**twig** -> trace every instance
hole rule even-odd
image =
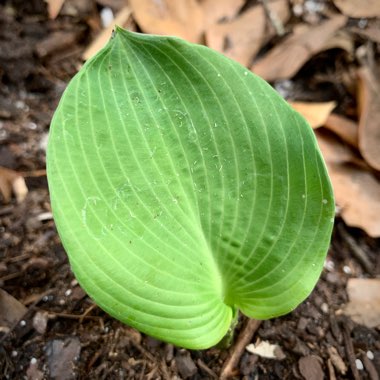
[[[146,365],[147,367],[146,362],[145,360],[143,363],[143,367],[142,367],[139,380],[143,380],[145,375]]]
[[[356,366],[356,360],[353,346],[348,326],[344,322],[343,327],[343,333],[346,351],[352,373],[355,380],[361,380],[361,377],[358,370]]]
[[[198,359],[197,362],[198,365],[200,369],[201,369],[205,372],[213,379],[218,379],[218,377],[215,372],[210,369],[201,359]]]
[[[379,380],[379,375],[374,365],[368,358],[365,352],[362,352],[362,359],[365,367],[368,373],[371,380]]]
[[[369,274],[373,274],[373,266],[366,254],[359,246],[352,237],[345,229],[342,225],[338,225],[338,229],[341,235],[346,241],[352,253],[362,266]]]
[[[155,357],[139,343],[134,339],[132,338],[131,337],[130,341],[134,346],[136,348],[140,351],[140,353],[144,355],[149,361],[154,362],[156,361]],[[163,376],[163,379],[167,380],[171,379],[170,375],[169,375],[167,366],[164,360],[163,360],[161,361],[160,362],[160,371]]]
[[[39,169],[37,170],[28,171],[24,172],[20,172],[20,175],[24,177],[37,177],[46,176],[46,169]]]
[[[281,37],[285,34],[285,30],[283,25],[281,21],[278,17],[270,8],[268,2],[268,0],[261,0],[261,2],[264,8],[264,10],[270,22],[275,30],[277,35]]]
[[[91,316],[80,314],[81,315],[73,314],[63,313],[51,311],[43,310],[40,311],[44,311],[49,314],[48,315],[49,318],[53,318],[57,317],[69,319],[78,319],[79,321],[83,321],[84,319],[93,320],[97,321],[103,317],[97,316]]]
[[[9,280],[22,276],[24,273],[23,271],[19,271],[19,272],[12,273],[7,275],[5,275],[2,277],[0,277],[0,283],[2,283]]]
[[[94,304],[90,305],[84,312],[80,317],[79,322],[80,323],[82,323],[84,318],[97,306],[94,302]]]
[[[262,322],[257,320],[252,319],[248,319],[246,324],[240,333],[236,342],[234,346],[231,350],[231,354],[225,362],[222,368],[220,375],[220,380],[225,380],[229,378],[232,374],[234,369],[237,365],[243,353],[245,348],[251,341],[254,334],[259,327]]]
[[[327,363],[327,364],[329,375],[329,379],[332,380],[336,380],[336,377],[333,365],[330,358],[329,360],[328,358]]]

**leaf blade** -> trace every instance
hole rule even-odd
[[[309,294],[320,273],[332,228],[333,202],[331,188],[323,162],[310,127],[264,82],[239,65],[204,47],[193,45],[175,38],[139,35],[117,29],[115,36],[99,54],[89,61],[69,85],[54,116],[48,150],[48,176],[54,214],[58,229],[75,274],[84,288],[102,308],[117,318],[155,337],[189,348],[205,348],[217,343],[227,331],[237,307],[254,318],[267,318],[288,312]],[[302,193],[312,206],[307,209]],[[308,244],[308,258],[302,250]],[[309,162],[305,159],[307,155],[315,159]],[[300,274],[309,277],[300,281]]]

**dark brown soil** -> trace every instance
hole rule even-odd
[[[110,317],[97,307],[81,289],[71,273],[68,261],[52,220],[46,178],[44,174],[46,140],[51,117],[68,80],[75,74],[82,62],[80,56],[87,44],[97,22],[97,7],[86,9],[84,5],[92,1],[78,1],[77,13],[48,21],[45,3],[41,0],[25,1],[0,1],[0,165],[25,173],[29,192],[25,201],[18,205],[14,199],[8,204],[0,204],[0,287],[28,307],[26,314],[7,331],[0,331],[0,378],[9,379],[204,379],[219,378],[222,366],[234,349],[222,350],[215,348],[203,351],[190,351],[177,348],[143,335]],[[262,323],[252,340],[262,339],[281,346],[285,356],[284,360],[265,359],[245,351],[233,375],[242,379],[377,379],[380,372],[380,334],[378,330],[358,325],[342,314],[342,308],[347,301],[346,284],[350,277],[375,277],[380,275],[379,241],[370,239],[360,231],[348,228],[338,219],[324,272],[312,295],[291,314]],[[322,67],[333,64],[326,60],[339,59],[338,55],[319,56],[313,75]],[[352,236],[367,260],[358,259],[347,240],[346,236]],[[237,340],[244,320],[243,316],[236,332]],[[303,92],[312,96],[305,87]],[[306,83],[305,76],[299,83]]]

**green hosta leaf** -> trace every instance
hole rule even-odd
[[[116,318],[152,336],[189,348],[205,348],[216,344],[227,331],[238,309],[252,318],[265,319],[284,314],[295,308],[310,293],[320,274],[331,234],[334,205],[330,183],[312,131],[305,121],[283,101],[269,85],[236,63],[205,47],[193,45],[176,38],[142,35],[117,29],[114,37],[105,48],[85,65],[68,86],[53,119],[48,150],[48,176],[53,210],[58,229],[76,276],[83,287],[103,309]]]

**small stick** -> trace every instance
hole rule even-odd
[[[53,318],[57,317],[69,319],[76,319],[82,322],[84,318],[85,319],[97,321],[103,317],[97,316],[91,316],[80,314],[81,315],[64,313],[56,312],[52,311],[42,310],[48,313],[49,318]]]
[[[347,327],[345,323],[343,326],[343,333],[345,344],[346,352],[349,362],[352,373],[355,380],[361,380],[361,377],[358,370],[356,366],[356,360],[353,346],[348,326]]]
[[[130,339],[131,344],[138,350],[139,350],[141,354],[145,356],[149,361],[154,362],[156,361],[154,356],[139,343],[134,339],[132,339],[134,338]],[[160,364],[159,369],[162,375],[164,380],[170,380],[171,378],[168,372],[168,369],[166,364],[164,361],[160,361]]]
[[[39,169],[37,170],[28,171],[24,172],[20,172],[20,175],[24,177],[37,177],[46,176],[46,169]]]
[[[251,341],[254,334],[260,326],[261,321],[252,319],[249,319],[239,335],[237,341],[231,351],[231,354],[225,362],[222,368],[220,376],[220,380],[226,380],[231,376],[234,369],[237,365],[243,353],[245,348]]]
[[[329,360],[328,358],[327,363],[327,364],[329,375],[329,379],[332,380],[336,380],[336,377],[333,365],[330,358]]]
[[[371,380],[379,380],[379,375],[373,363],[368,358],[365,352],[362,352],[362,359],[365,367],[368,373]]]
[[[369,274],[373,274],[373,266],[365,253],[359,246],[352,237],[347,232],[343,226],[339,225],[338,224],[338,229],[341,235],[346,241],[352,253],[362,266]]]
[[[93,305],[90,305],[80,317],[79,322],[80,323],[82,323],[84,318],[98,305],[94,304],[91,304]]]
[[[210,369],[201,359],[198,359],[197,362],[198,366],[205,372],[213,379],[218,379],[218,377],[215,372]]]

